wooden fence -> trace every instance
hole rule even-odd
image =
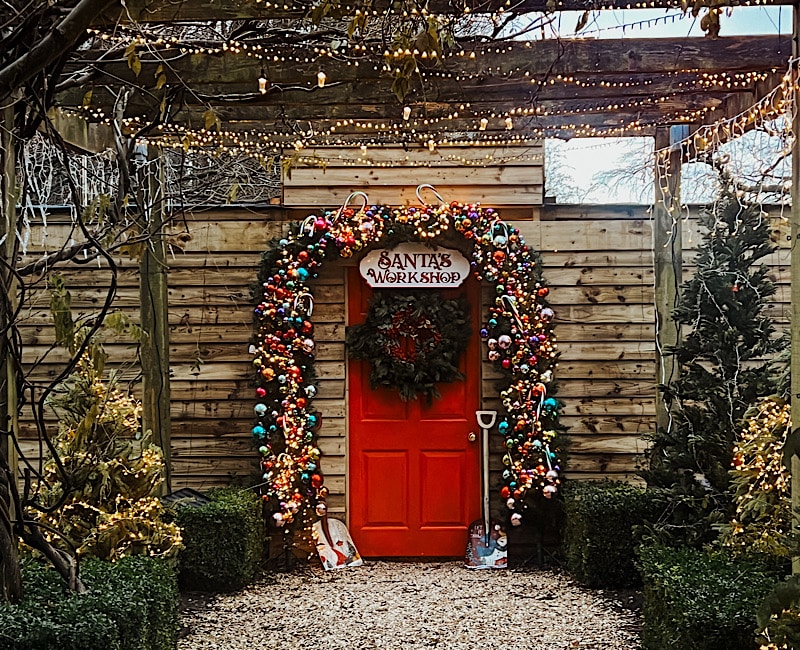
[[[546,206],[501,210],[501,215],[519,226],[528,244],[542,251],[545,277],[552,288],[550,298],[557,315],[556,330],[561,356],[556,372],[559,397],[564,403],[562,420],[572,440],[568,470],[569,478],[618,478],[635,480],[637,465],[646,446],[643,436],[653,431],[655,419],[655,366],[652,225],[647,208],[636,206]],[[279,235],[289,213],[282,207],[256,209],[222,208],[186,215],[185,236],[176,237],[168,260],[173,486],[203,488],[231,483],[250,484],[257,482],[257,456],[249,432],[253,422],[254,391],[251,384],[252,368],[248,348],[253,333],[251,287],[256,278],[260,255],[271,239]],[[318,343],[319,395],[315,402],[324,417],[320,443],[332,511],[342,513],[346,506],[347,393],[344,337],[346,309],[346,265],[331,262],[316,283],[314,318]],[[53,345],[54,335],[47,306],[49,298],[45,286],[29,295],[24,306],[22,333],[29,365]],[[84,267],[64,273],[76,316],[94,314],[105,297],[108,270]],[[776,219],[776,238],[783,247],[770,261],[779,292],[768,310],[781,328],[788,324],[789,254],[780,220]],[[120,283],[113,307],[136,319],[139,305],[137,268],[135,260],[120,260]],[[136,391],[139,372],[131,343],[112,339],[107,343],[111,362]],[[46,238],[41,227],[32,229],[29,255],[35,256],[66,227],[66,217],[49,216]],[[694,219],[683,221],[685,275],[691,274],[692,249],[699,239]],[[33,377],[43,379],[56,376],[66,355],[56,352],[35,368]],[[22,419],[23,448],[35,456],[38,448],[30,418]],[[491,368],[484,364],[484,406],[495,404]]]

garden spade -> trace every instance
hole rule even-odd
[[[492,524],[490,517],[489,475],[489,430],[495,425],[496,411],[476,411],[477,421],[482,430],[481,437],[482,452],[481,456],[482,478],[482,519],[472,522],[468,530],[467,546],[465,556],[465,566],[472,569],[493,568],[507,568],[507,537],[500,526]]]

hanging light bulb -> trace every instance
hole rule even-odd
[[[427,143],[427,144],[429,151],[433,152],[435,149],[435,143],[433,139],[430,139]]]
[[[484,117],[480,121],[479,131],[485,131],[488,125],[488,119]]]
[[[259,92],[262,94],[266,94],[268,81],[264,71],[262,67],[262,69],[258,81]]]
[[[511,117],[507,117],[506,119],[505,117],[505,123],[506,129],[511,130],[513,127],[513,121]]]
[[[317,75],[317,83],[320,88],[324,87],[326,82],[327,78],[326,74],[322,71],[320,71]]]
[[[367,145],[363,144],[360,147],[362,155],[366,155],[367,153]]]
[[[411,113],[411,107],[409,106],[405,106],[403,110],[403,118],[405,121],[409,120]]]

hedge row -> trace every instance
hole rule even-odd
[[[570,483],[564,493],[566,516],[564,536],[564,549],[567,567],[575,579],[588,586],[598,588],[637,587],[641,585],[641,578],[635,562],[635,554],[640,541],[641,527],[645,520],[655,517],[661,507],[657,495],[642,488],[621,482],[604,481]]]
[[[52,569],[30,560],[23,563],[24,600],[16,605],[0,604],[0,646],[5,650],[173,650],[176,643],[178,624],[178,590],[174,566],[166,561],[142,556],[125,557],[116,563],[88,560],[81,566],[81,576],[88,589],[88,594],[75,594],[67,590],[61,577]]]
[[[206,591],[229,591],[241,589],[251,581],[261,565],[265,547],[265,526],[260,499],[251,491],[230,488],[209,490],[208,495],[212,500],[200,506],[176,503],[177,523],[182,528],[185,547],[180,556],[180,583],[183,588]]]
[[[725,554],[712,554],[688,548],[641,547],[640,560],[644,586],[642,646],[644,650],[672,650],[676,648],[691,648],[695,650],[751,650],[755,647],[756,615],[759,606],[778,581],[781,571],[777,568],[735,559]]]

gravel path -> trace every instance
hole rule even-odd
[[[549,571],[469,571],[456,562],[432,563],[368,562],[362,567],[326,573],[317,568],[286,574],[270,574],[239,593],[186,599],[182,623],[187,634],[179,641],[178,650],[300,649],[327,650],[440,648],[450,650],[573,650],[638,649],[638,613],[625,609],[609,595],[576,586],[567,575]]]

